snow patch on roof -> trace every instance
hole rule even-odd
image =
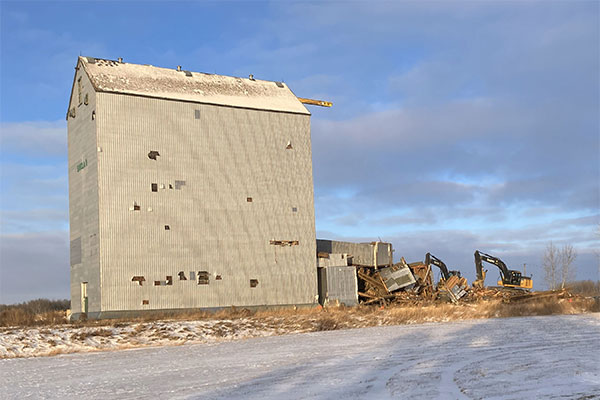
[[[218,75],[163,68],[147,65],[132,64],[87,57],[79,57],[79,62],[87,73],[96,91],[140,95],[152,97],[228,106],[296,113],[310,115],[310,113],[286,85],[270,81],[256,80]]]

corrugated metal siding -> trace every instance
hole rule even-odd
[[[83,70],[79,69],[76,73],[74,89],[72,95],[71,107],[75,109],[75,117],[68,117],[68,147],[70,238],[72,244],[71,265],[71,308],[74,314],[81,312],[81,282],[88,282],[87,288],[88,300],[88,312],[95,312],[100,311],[101,298],[100,285],[99,254],[99,237],[97,169],[96,125],[91,116],[96,107],[96,96],[91,84]],[[79,104],[77,80],[81,77],[82,96],[88,95],[88,104]],[[77,165],[82,162],[86,162],[86,166],[77,172]]]
[[[348,306],[353,306],[358,304],[358,283],[356,269],[354,266],[328,266],[319,268],[320,286],[320,295],[324,305],[335,303],[339,303]]]
[[[375,266],[375,243],[357,243],[319,239],[317,242],[317,252],[349,254],[353,257],[352,262],[354,265]],[[377,266],[391,265],[393,262],[393,251],[391,243],[378,242],[377,247]]]
[[[99,179],[102,286],[102,311],[150,309],[298,304],[314,303],[317,295],[315,229],[309,116],[203,105],[98,92],[98,144],[103,149],[99,161]],[[189,280],[190,271],[209,271],[210,285],[199,285]],[[299,241],[299,245],[282,247],[269,244],[270,239]],[[166,276],[173,276],[173,286],[153,286],[153,280],[165,281]],[[176,180],[186,181],[180,190],[168,188]],[[149,159],[147,155],[152,149],[161,153],[156,161]],[[133,276],[145,276],[143,287],[131,280]],[[178,281],[179,271],[184,271],[188,281]],[[258,287],[251,288],[249,279],[259,279]],[[135,200],[141,211],[129,211]],[[151,192],[151,182],[159,185],[158,192]],[[200,110],[200,119],[195,118],[196,110]],[[294,149],[285,150],[289,141]],[[221,275],[222,280],[215,280],[215,274]],[[149,305],[142,305],[142,300],[149,300]]]

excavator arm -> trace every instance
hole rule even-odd
[[[482,269],[483,271],[482,261],[492,264],[498,267],[500,271],[503,280],[510,275],[507,267],[505,263],[501,260],[488,254],[481,252],[477,250],[475,253],[475,260],[477,271],[477,279],[483,279],[483,274],[481,274]]]
[[[501,279],[498,284],[505,287],[512,287],[524,289],[532,289],[532,279],[529,277],[523,277],[520,271],[513,270],[509,270],[505,263],[498,258],[477,250],[474,255],[477,275],[477,284],[483,287],[483,283],[485,279],[485,272],[483,269],[482,261],[492,264],[499,268],[501,277]]]
[[[427,253],[425,257],[425,265],[434,265],[438,267],[441,271],[442,276],[444,280],[448,280],[451,276],[455,275],[460,277],[460,271],[449,271],[446,266],[445,263],[430,253]]]

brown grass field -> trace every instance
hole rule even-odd
[[[280,318],[296,325],[301,321],[316,323],[316,330],[329,330],[382,325],[391,325],[411,323],[438,322],[460,320],[560,314],[574,314],[590,312],[600,312],[600,304],[596,298],[576,296],[568,299],[550,297],[515,303],[506,303],[498,299],[453,304],[436,302],[423,302],[419,304],[409,305],[392,304],[385,307],[376,306],[338,307],[265,310],[253,311],[243,308],[232,307],[213,313],[209,312],[155,313],[135,318],[80,321],[69,323],[66,317],[66,311],[53,310],[34,313],[19,307],[7,308],[0,311],[0,327],[53,326],[67,324],[74,326],[123,326],[127,324],[164,320],[227,320],[243,318],[254,320],[262,320],[272,318]]]

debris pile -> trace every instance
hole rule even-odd
[[[517,289],[510,290],[510,289],[499,287],[488,287],[486,288],[479,288],[471,290],[465,300],[475,302],[477,301],[499,299],[506,303],[512,303],[525,302],[533,300],[548,299],[569,299],[575,296],[565,289],[551,291],[529,292]]]
[[[466,295],[469,290],[469,287],[466,278],[461,277],[453,275],[447,280],[442,279],[438,285],[438,296],[443,299],[446,299],[454,303],[458,302],[462,298]]]
[[[435,287],[431,266],[421,262],[407,263],[403,257],[400,262],[390,266],[377,268],[361,266],[357,271],[359,291],[358,293],[361,304],[369,304],[378,303],[383,305],[391,303],[415,304],[424,302],[438,300],[456,303],[466,295],[469,290],[467,279],[452,275],[447,281],[442,278],[439,284]]]

